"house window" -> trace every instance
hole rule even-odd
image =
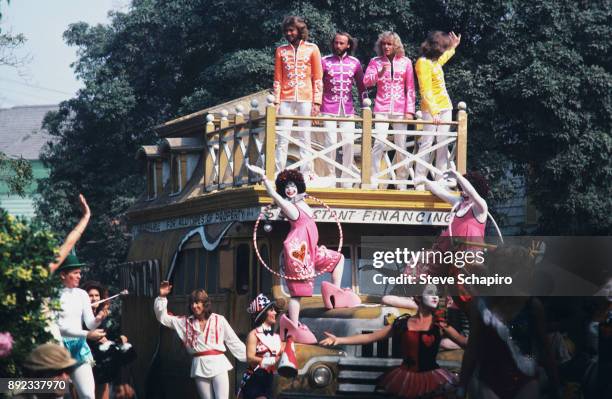
[[[219,277],[219,255],[218,250],[206,251],[200,244],[199,248],[195,248],[188,242],[181,251],[176,261],[171,281],[173,285],[173,293],[176,295],[189,295],[193,290],[201,288],[205,290],[209,294],[215,294],[219,292],[218,275]]]
[[[155,161],[150,159],[147,163],[147,195],[148,199],[154,199],[156,196],[156,174]]]
[[[171,154],[171,181],[172,193],[175,194],[181,191],[182,187],[181,188],[181,183],[182,183],[180,178],[181,174],[180,156],[177,154]]]

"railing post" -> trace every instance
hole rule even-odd
[[[275,159],[276,137],[276,108],[274,104],[274,96],[270,95],[267,97],[266,118],[266,126],[265,149],[265,165],[266,177],[270,180],[274,180],[275,170]]]
[[[467,169],[467,121],[466,102],[459,102],[458,107],[459,110],[457,116],[458,123],[457,146],[457,150],[456,154],[457,160],[457,171],[461,174],[465,174]]]
[[[361,157],[361,166],[362,188],[371,184],[371,177],[372,161],[371,157],[372,143],[372,121],[371,100],[366,98],[363,102],[362,113],[362,134]]]
[[[214,115],[209,113],[206,117],[207,121],[205,131],[205,141],[204,160],[203,165],[204,187],[205,191],[209,191],[210,187],[213,182],[212,179],[214,172],[214,158],[211,152],[215,150],[209,142],[211,138],[210,135],[215,129],[214,122]]]
[[[248,129],[240,125],[244,123],[244,107],[239,103],[235,108],[235,123],[233,147],[233,185],[241,185],[243,175],[242,173],[244,169],[245,155],[242,150],[242,146],[245,141],[241,134]]]
[[[219,142],[218,155],[217,157],[219,165],[218,174],[218,189],[221,189],[225,187],[226,183],[227,167],[228,169],[229,161],[228,156],[226,152],[226,146],[229,136],[231,136],[231,132],[227,130],[219,132]],[[220,130],[229,127],[228,112],[224,108],[221,112],[221,119],[219,128]]]
[[[254,133],[253,130],[258,129],[261,125],[261,121],[253,122],[261,116],[258,110],[259,104],[257,100],[253,99],[251,102],[251,109],[249,113],[249,134],[248,139],[247,148],[248,163],[252,165],[258,165],[259,161],[263,154],[260,154],[260,146],[258,145],[258,141],[260,136],[259,132]],[[246,172],[249,184],[251,182],[250,173]]]

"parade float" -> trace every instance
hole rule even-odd
[[[419,119],[411,122],[406,131],[389,131],[389,139],[383,139],[388,148],[378,173],[372,175],[371,164],[373,143],[376,139],[370,100],[364,100],[354,133],[355,163],[349,168],[329,156],[330,151],[340,150],[351,138],[339,139],[331,149],[316,145],[305,149],[311,155],[305,159],[298,156],[302,143],[276,127],[279,119],[313,119],[312,133],[323,131],[323,121],[346,119],[328,117],[278,116],[268,92],[260,92],[239,99],[172,120],[154,128],[159,138],[157,145],[143,145],[136,155],[143,167],[148,189],[128,212],[132,241],[126,262],[120,268],[121,288],[130,292],[122,304],[122,329],[138,349],[138,358],[132,367],[136,389],[144,398],[197,397],[189,377],[190,358],[170,330],[159,326],[153,312],[153,302],[158,293],[160,281],[169,280],[174,288],[168,299],[168,310],[176,314],[187,314],[187,296],[194,288],[203,288],[208,292],[214,312],[224,315],[242,340],[252,327],[246,309],[253,298],[262,292],[282,305],[289,297],[282,275],[283,242],[290,225],[270,205],[272,201],[257,176],[246,168],[247,163],[263,168],[268,179],[274,180],[276,136],[285,134],[290,142],[288,168],[298,168],[306,162],[314,162],[315,170],[332,165],[338,178],[308,182],[308,203],[313,209],[319,232],[319,243],[340,251],[346,260],[341,285],[350,288],[361,298],[362,306],[327,310],[320,295],[323,276],[316,277],[313,297],[301,299],[301,319],[320,340],[326,330],[342,336],[376,330],[407,310],[381,304],[381,296],[392,292],[399,295],[398,286],[373,283],[374,270],[362,247],[362,237],[413,236],[435,236],[449,223],[451,206],[427,191],[416,190],[410,176],[401,181],[394,172],[401,166],[412,168],[417,162],[434,172],[436,168],[415,157],[414,143],[428,122]],[[377,378],[388,369],[401,363],[398,347],[390,339],[373,344],[333,348],[296,344],[297,374],[295,378],[275,377],[275,391],[279,397],[322,397],[329,396],[374,397]],[[465,173],[467,153],[467,115],[465,103],[460,103],[447,138],[426,151],[433,152],[448,144],[452,161],[458,172]],[[461,350],[440,353],[438,364],[456,370],[460,367]],[[230,359],[234,365],[230,378],[232,393],[236,391],[246,364]],[[390,135],[407,134],[407,148],[397,147]],[[404,265],[397,265],[388,275],[399,274]],[[273,272],[262,267],[255,249]],[[258,221],[256,241],[253,233]],[[408,190],[396,190],[405,184]]]

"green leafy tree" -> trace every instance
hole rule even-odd
[[[517,1],[497,1],[391,0],[380,3],[362,0],[261,1],[138,0],[127,13],[113,13],[110,24],[91,26],[81,22],[70,26],[64,35],[67,43],[76,47],[79,57],[73,68],[85,86],[75,97],[61,104],[59,111],[47,116],[45,126],[58,140],[43,157],[52,173],[39,187],[42,195],[38,210],[57,232],[66,232],[73,211],[70,205],[72,192],[86,193],[95,216],[80,254],[93,265],[92,273],[118,274],[109,267],[124,260],[127,238],[121,215],[143,191],[144,179],[133,156],[139,145],[156,142],[152,127],[172,118],[271,86],[274,47],[283,42],[279,24],[286,14],[304,15],[309,23],[311,38],[326,54],[329,40],[335,30],[347,30],[361,41],[357,54],[364,64],[374,55],[373,46],[381,30],[398,31],[412,61],[418,57],[418,47],[430,29],[461,32],[462,42],[455,57],[444,68],[452,101],[467,101],[469,114],[468,167],[483,171],[494,184],[494,200],[501,200],[508,191],[506,176],[511,172],[524,179],[533,202],[541,213],[539,231],[548,234],[598,233],[610,231],[612,210],[610,190],[610,89],[610,10],[601,2],[584,2],[543,0],[527,4]]]
[[[54,257],[54,251],[57,243],[53,235],[37,226],[31,222],[17,219],[0,209],[0,333],[10,333],[14,342],[10,354],[6,357],[0,357],[0,376],[10,377],[23,375],[19,366],[34,347],[51,339],[51,335],[45,330],[48,320],[48,314],[43,309],[42,300],[49,304],[58,296],[59,281],[50,280],[48,265]]]
[[[10,158],[5,154],[0,151],[0,181],[6,183],[10,193],[14,193],[21,196],[25,196],[25,190],[32,180],[33,176],[31,166],[27,160]],[[0,66],[6,66],[18,68],[23,65],[24,59],[16,56],[15,51],[25,42],[25,38],[22,34],[13,35],[8,32],[3,32],[0,26]],[[1,11],[2,1],[0,1],[0,22],[2,19],[2,13]]]

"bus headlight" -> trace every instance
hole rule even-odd
[[[322,365],[316,365],[310,373],[310,380],[313,385],[318,388],[324,387],[330,383],[332,376],[332,372],[328,366]]]

